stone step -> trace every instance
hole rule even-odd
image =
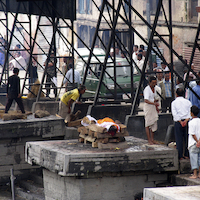
[[[42,175],[40,174],[32,173],[27,180],[21,180],[16,184],[15,191],[16,196],[23,198],[27,200],[45,200],[44,192],[43,183]]]
[[[15,189],[15,193],[18,198],[21,198],[21,200],[23,199],[28,200],[45,200],[44,194],[37,193],[37,191],[33,192],[35,193],[22,189],[24,188],[16,187]]]
[[[191,174],[192,172],[190,163],[190,159],[182,159],[184,160],[180,160],[179,163],[179,170],[180,174]]]
[[[4,186],[0,185],[0,200],[12,200],[12,194],[11,190],[10,185],[6,185]],[[15,195],[15,200],[27,200],[23,198],[18,196],[19,195]]]
[[[43,186],[39,185],[32,180],[23,180],[18,183],[18,184],[20,188],[22,188],[27,191],[39,193],[43,194],[44,189]]]
[[[43,186],[43,178],[42,171],[40,172],[40,171],[36,173],[38,174],[34,173],[29,175],[29,179],[30,179],[35,183],[41,186],[42,188]]]
[[[192,179],[188,178],[192,175],[190,174],[181,174],[177,175],[172,175],[172,181],[173,185],[178,186],[191,186],[200,185],[200,180],[199,178],[195,179]]]

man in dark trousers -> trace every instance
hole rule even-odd
[[[14,99],[17,103],[22,113],[25,113],[24,107],[22,101],[20,91],[20,78],[18,77],[19,71],[19,69],[18,68],[14,68],[13,71],[14,75],[13,75],[8,78],[7,91],[7,103],[5,109],[5,113],[8,113],[8,111],[10,108],[12,104],[12,103]]]

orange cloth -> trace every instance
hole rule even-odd
[[[98,125],[99,124],[102,124],[104,122],[111,122],[115,123],[114,120],[113,120],[110,118],[107,117],[102,119],[97,120]]]
[[[117,127],[117,131],[119,132],[120,131],[120,127],[114,122],[115,121],[108,117],[105,118],[97,120],[97,123],[100,124],[104,123],[105,122],[109,122],[114,123],[112,125],[116,127]]]

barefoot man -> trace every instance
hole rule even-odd
[[[149,144],[155,144],[154,137],[154,133],[157,129],[158,112],[159,112],[158,108],[159,104],[158,105],[158,100],[155,100],[156,92],[155,87],[157,83],[156,78],[157,77],[151,76],[149,79],[149,85],[145,87],[143,94],[144,94],[144,105],[145,123],[145,128]]]

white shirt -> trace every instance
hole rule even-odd
[[[12,64],[14,68],[22,69],[26,69],[26,64],[25,59],[21,56],[18,57],[10,61],[10,64]]]
[[[146,86],[143,92],[144,98],[145,99],[151,101],[149,102],[154,102],[155,98],[155,91],[156,91],[155,89],[153,94],[153,92],[149,85],[147,86]]]
[[[138,59],[137,58],[138,51],[137,52],[133,52],[132,57],[132,58],[135,62],[136,64]]]
[[[195,135],[199,141],[200,137],[200,118],[194,118],[190,121],[189,122],[188,127],[189,125],[188,134],[189,134],[188,137],[188,149],[196,143],[196,142],[193,137],[192,135]]]
[[[163,71],[170,71],[169,67],[167,65]]]
[[[159,86],[156,85],[155,88],[156,93],[155,93],[155,100],[158,100],[158,104],[159,104],[158,108],[161,109],[161,97],[160,96],[161,95],[161,88]],[[159,93],[159,94],[158,94]],[[160,95],[159,95],[160,94]]]
[[[142,70],[144,64],[144,60],[140,59],[142,60],[137,60],[137,62],[136,63],[140,70]]]
[[[73,70],[71,67],[71,69],[67,71],[65,78],[63,82],[64,85],[66,82],[68,82],[69,79],[70,83],[73,83]],[[80,84],[81,84],[81,78],[79,72],[76,70],[74,70],[74,82]]]
[[[190,111],[191,106],[192,106],[191,102],[183,97],[177,97],[171,104],[171,109],[173,117],[173,119],[175,122],[179,121],[183,119],[186,119],[191,118]]]

